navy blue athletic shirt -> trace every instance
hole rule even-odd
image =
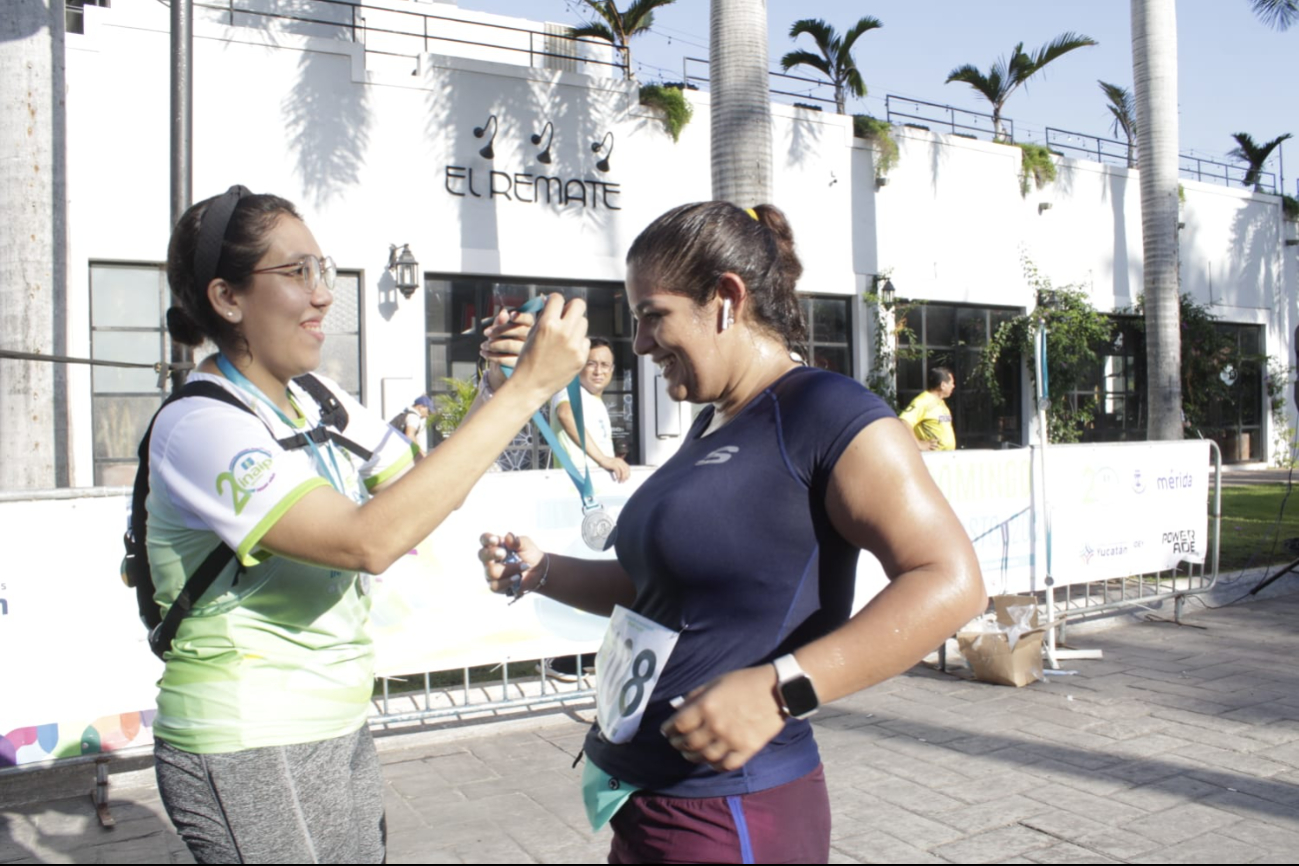
[[[722,774],[683,759],[658,728],[672,713],[669,702],[729,671],[766,663],[826,634],[845,622],[851,609],[859,550],[836,533],[825,510],[826,492],[835,463],[855,436],[876,419],[896,417],[884,401],[850,378],[808,366],[789,371],[711,435],[702,436],[714,414],[711,406],[701,412],[679,451],[641,486],[620,513],[616,546],[618,561],[636,585],[635,611],[681,634],[651,697],[638,733],[628,744],[610,745],[593,726],[584,743],[588,759],[613,777],[660,793],[688,797],[714,797],[759,791],[792,781],[815,769],[820,760],[808,721],[789,720],[776,738],[740,770]]]

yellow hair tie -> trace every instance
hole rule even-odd
[[[756,221],[761,222],[754,208],[748,208],[744,211]]]

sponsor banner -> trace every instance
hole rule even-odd
[[[1047,492],[1051,506],[1051,572],[1059,585],[1145,574],[1172,569],[1181,562],[1204,563],[1208,544],[1209,442],[1201,440],[1176,442],[1051,446],[1047,454]]]

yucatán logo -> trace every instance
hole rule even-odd
[[[221,473],[216,480],[216,492],[221,495],[230,494],[235,515],[241,514],[252,494],[265,489],[275,478],[272,455],[266,450],[258,448],[244,450],[236,455],[231,462],[229,471]]]
[[[713,465],[722,464],[729,461],[740,450],[738,446],[730,445],[718,449],[711,452],[704,458],[695,463],[696,466]]]

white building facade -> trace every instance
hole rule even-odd
[[[710,198],[708,94],[687,91],[695,116],[676,142],[603,50],[563,42],[548,25],[458,10],[453,3],[382,0],[362,6],[315,0],[258,0],[237,5],[271,15],[201,7],[195,29],[193,190],[197,201],[237,183],[293,200],[342,275],[327,328],[325,372],[388,418],[419,394],[446,390],[442,377],[473,375],[481,319],[538,291],[557,290],[587,298],[594,332],[612,339],[619,369],[607,394],[622,450],[635,464],[661,464],[689,424],[689,408],[669,403],[658,389],[653,366],[631,352],[633,326],[623,298],[624,253],[641,228],[673,205]],[[902,398],[922,388],[925,363],[955,365],[959,382],[998,323],[1036,304],[1021,263],[1026,258],[1057,284],[1083,284],[1097,309],[1130,309],[1142,291],[1140,197],[1135,170],[1083,160],[1061,159],[1057,181],[1022,195],[1018,148],[923,129],[896,127],[899,160],[878,185],[872,147],[852,135],[851,119],[779,103],[773,106],[774,201],[791,219],[803,264],[814,361],[866,381],[874,358],[865,293],[885,274],[915,306],[909,322],[930,358],[901,364],[896,385]],[[68,355],[148,364],[170,356],[162,320],[168,301],[163,265],[169,231],[168,9],[153,0],[112,0],[111,8],[85,8],[83,33],[67,35],[68,223]],[[1182,236],[1182,289],[1231,326],[1243,353],[1293,365],[1297,296],[1295,224],[1283,221],[1279,197],[1186,180]],[[79,366],[68,370],[69,473],[73,487],[128,485],[134,473],[134,447],[164,394],[153,371]],[[1261,360],[1242,373],[1235,415],[1213,431],[1233,460],[1263,462],[1281,453],[1281,424],[1271,417]],[[1026,444],[1032,435],[1026,374],[1015,368],[1009,402],[999,407],[970,388],[956,407],[958,436],[968,448]],[[1131,351],[1118,346],[1101,374],[1102,425],[1115,438],[1138,437],[1142,402]],[[403,297],[387,267],[391,246],[408,244],[425,276],[423,290]],[[536,466],[537,453],[521,443],[513,465]],[[1286,389],[1281,417],[1294,426],[1294,390]]]

